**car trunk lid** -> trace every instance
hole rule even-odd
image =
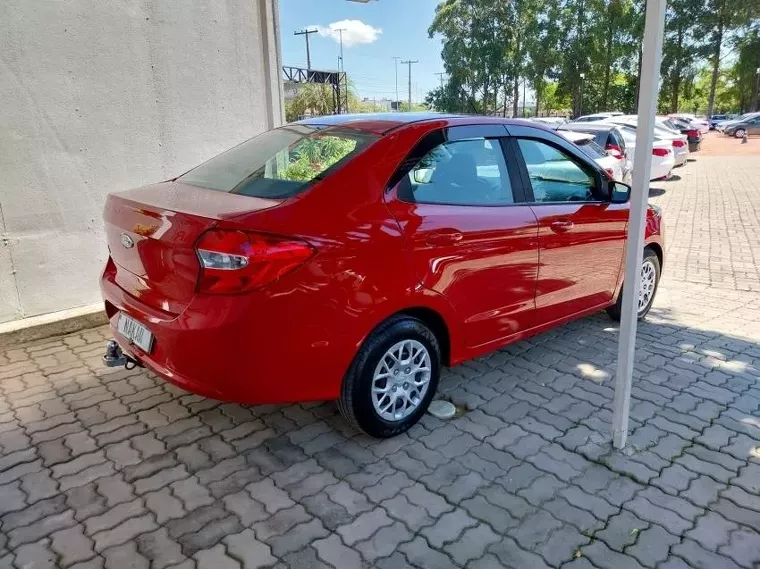
[[[148,305],[171,314],[180,314],[195,294],[200,268],[195,246],[200,235],[223,220],[277,206],[284,200],[258,198],[223,192],[219,192],[176,182],[167,182],[109,195],[106,202],[104,214],[105,228],[109,250],[116,267],[115,282],[125,291]]]

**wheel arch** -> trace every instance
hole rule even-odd
[[[658,242],[652,241],[645,246],[645,250],[650,248],[657,255],[660,266],[660,270],[662,271],[664,259],[664,253],[662,247]]]

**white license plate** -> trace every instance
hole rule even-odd
[[[153,342],[153,334],[142,324],[133,318],[121,312],[117,324],[117,328],[120,334],[127,338],[131,343],[137,346],[145,352],[150,353]]]

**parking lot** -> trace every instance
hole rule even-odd
[[[651,201],[664,209],[667,245],[663,280],[652,313],[639,327],[628,450],[612,451],[610,437],[617,334],[616,324],[604,314],[583,319],[445,372],[440,392],[466,411],[445,424],[429,416],[407,434],[380,442],[349,430],[332,403],[285,406],[238,406],[187,394],[140,370],[108,370],[99,362],[109,331],[101,329],[7,349],[0,358],[0,568],[66,568],[215,569],[264,567],[493,568],[623,569],[755,568],[760,561],[760,155],[760,140],[751,140],[746,149],[719,156],[708,137],[704,154],[677,171],[672,180],[654,183]]]

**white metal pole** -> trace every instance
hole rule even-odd
[[[637,323],[638,296],[645,232],[645,219],[648,199],[655,115],[657,107],[660,68],[666,4],[666,0],[647,0],[638,109],[638,118],[626,252],[625,271],[613,416],[613,445],[619,449],[625,446],[627,436]]]

